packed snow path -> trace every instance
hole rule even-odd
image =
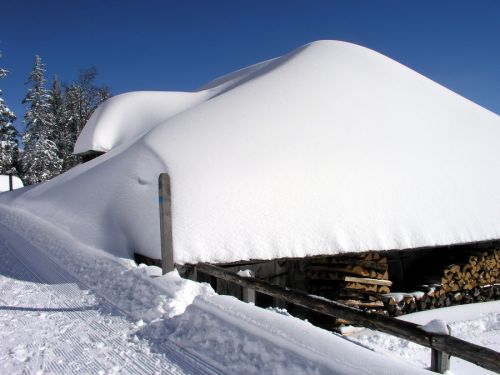
[[[66,272],[45,255],[35,250],[28,242],[17,243],[14,251],[10,242],[3,240],[0,249],[0,323],[2,344],[0,346],[0,373],[5,374],[23,373],[88,374],[152,374],[156,373],[175,374],[217,374],[221,373],[200,359],[190,356],[174,344],[166,342],[162,345],[166,354],[151,353],[148,343],[133,334],[138,327],[129,322],[121,311],[104,299],[90,292],[88,288]],[[0,232],[5,239],[5,228],[0,226]]]
[[[176,271],[160,277],[158,267],[137,266],[132,262],[83,245],[51,225],[26,213],[0,205],[0,373],[77,374],[236,374],[417,374],[428,372],[371,351],[298,319],[243,303],[232,297],[216,295],[209,286],[180,278]]]

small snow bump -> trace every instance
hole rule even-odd
[[[238,276],[243,277],[252,277],[254,276],[252,271],[248,269],[246,270],[239,270],[237,273]]]
[[[135,326],[142,327],[145,325],[145,322],[141,319],[139,320],[135,323],[137,325]]]
[[[449,329],[446,322],[444,320],[438,319],[433,319],[425,325],[419,327],[424,331],[433,334],[448,335],[450,334]]]

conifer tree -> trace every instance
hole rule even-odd
[[[51,119],[53,121],[52,128],[52,134],[51,139],[53,139],[57,147],[59,158],[64,159],[66,145],[65,143],[67,130],[66,125],[67,120],[66,116],[64,98],[57,74],[53,79],[51,88],[48,93],[48,106]]]
[[[2,91],[0,88],[0,165],[0,174],[9,174],[18,175],[18,141],[17,139],[18,133],[13,124],[16,118],[15,114],[9,109],[2,97]],[[0,79],[4,78],[8,73],[7,69],[0,68]]]
[[[75,143],[81,131],[97,106],[109,97],[109,89],[106,87],[97,87],[94,83],[97,73],[96,67],[82,71],[77,81],[66,87],[64,98],[65,106],[66,127],[65,136],[65,147],[63,151],[63,158],[64,162],[63,169],[64,171],[80,163],[80,158],[72,154]]]
[[[29,105],[26,114],[25,112],[24,120],[26,127],[23,137],[24,151],[22,157],[23,178],[27,184],[32,184],[42,182],[47,180],[59,174],[62,167],[62,162],[57,151],[57,146],[54,140],[54,119],[50,111],[49,101],[49,95],[44,86],[45,82],[44,74],[45,70],[40,57],[36,54],[34,65],[29,77],[27,84],[29,88],[23,103]]]

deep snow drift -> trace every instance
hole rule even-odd
[[[157,190],[157,177],[166,170],[171,176],[173,200],[173,231],[176,262],[215,261],[309,255],[376,249],[408,248],[500,238],[500,117],[377,52],[345,42],[321,41],[300,48],[285,56],[244,69],[214,81],[196,93],[133,93],[113,98],[95,113],[78,142],[77,151],[111,149],[107,154],[33,189],[2,194],[0,201],[14,208],[27,210],[58,226],[84,243],[124,256],[137,252],[159,259],[160,248]]]

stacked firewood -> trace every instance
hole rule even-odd
[[[379,310],[384,308],[384,304],[379,295],[390,293],[391,282],[389,278],[387,258],[376,252],[369,253],[342,255],[312,259],[305,267],[305,276],[309,283],[308,288],[309,292],[342,302],[351,306],[371,310]]]
[[[494,250],[490,252],[474,252],[470,256],[468,262],[462,265],[455,264],[450,266],[445,270],[441,280],[441,288],[445,293],[456,292],[462,290],[471,290],[478,286],[499,283],[500,257],[500,250]]]
[[[392,282],[389,277],[388,259],[382,253],[374,252],[359,254],[340,255],[328,257],[312,258],[305,267],[305,276],[308,283],[308,291],[312,294],[316,294],[355,307],[371,312],[394,316],[424,310],[450,306],[459,304],[492,300],[500,298],[500,249],[481,252],[476,250],[461,250],[465,255],[453,264],[441,267],[438,275],[422,277],[423,284],[415,286],[415,292],[391,293]],[[429,270],[422,270],[423,274]]]
[[[400,315],[417,311],[443,307],[459,304],[492,300],[500,298],[500,250],[496,249],[488,252],[479,252],[472,250],[466,250],[470,253],[466,262],[452,264],[446,267],[443,272],[430,283],[417,286],[418,291],[411,293],[391,293],[380,296],[389,315]]]
[[[500,298],[500,284],[490,284],[492,285],[477,286],[472,289],[446,293],[441,289],[432,289],[427,293],[423,292],[401,293],[394,293],[380,296],[388,315],[395,316],[406,314],[414,312],[455,305],[476,302],[483,302],[492,300],[496,300]]]

